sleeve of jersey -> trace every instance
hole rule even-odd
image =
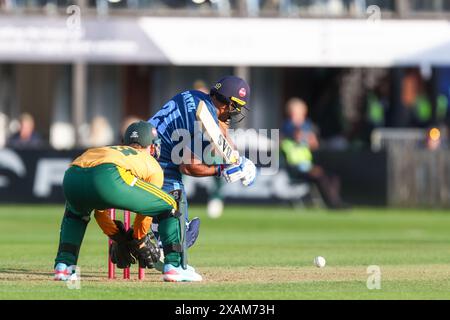
[[[94,216],[97,222],[97,223],[102,230],[107,236],[111,236],[117,233],[119,230],[116,225],[112,220],[109,214],[109,210],[95,210]]]

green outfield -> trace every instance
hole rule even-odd
[[[106,238],[93,220],[90,224],[81,252],[81,290],[69,289],[64,283],[52,281],[53,260],[57,249],[59,226],[64,206],[0,206],[0,299],[446,299],[450,298],[450,212],[440,211],[409,210],[359,209],[337,213],[315,209],[293,210],[286,207],[228,207],[223,217],[217,220],[207,219],[203,206],[191,208],[190,215],[203,218],[199,240],[190,253],[190,262],[205,277],[203,283],[162,283],[160,274],[150,269],[144,282],[137,282],[136,267],[132,271],[132,280],[107,281]],[[366,283],[368,278],[367,269],[371,264],[381,267],[381,290],[368,290]],[[313,266],[314,256],[323,255],[327,260],[327,266],[321,270]]]

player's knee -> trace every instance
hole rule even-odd
[[[171,218],[178,218],[182,215],[181,212],[180,212],[175,209],[172,209],[164,213],[160,214],[156,216],[155,217],[156,221],[159,222],[160,222],[166,219]]]
[[[88,215],[81,215],[75,212],[69,208],[66,208],[64,215],[66,219],[71,219],[83,222],[84,224],[88,224],[90,220],[90,216]]]

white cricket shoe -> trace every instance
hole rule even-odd
[[[164,265],[165,267],[164,260],[164,255],[162,254],[160,259],[159,261],[155,263],[155,269],[163,273],[164,271]],[[189,265],[187,265],[187,270],[194,272],[195,272],[195,268]]]
[[[55,268],[54,273],[54,280],[57,281],[61,281],[76,280],[77,276],[75,272],[76,271],[76,267],[75,265],[67,266],[66,264],[62,263],[58,263]]]
[[[169,264],[165,264],[164,267],[163,276],[163,280],[167,282],[189,282],[202,281],[202,277],[200,274],[196,273],[194,268],[187,266],[187,269],[183,269],[181,266],[177,267],[172,266],[174,265]]]

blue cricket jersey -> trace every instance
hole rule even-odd
[[[175,147],[180,141],[173,141],[180,129],[184,129],[190,133],[191,143],[187,145],[191,151],[202,158],[198,151],[194,146],[195,142],[194,137],[197,139],[201,138],[201,151],[202,153],[209,144],[209,142],[203,140],[200,127],[198,125],[194,125],[197,120],[196,115],[197,110],[200,100],[204,101],[217,124],[218,121],[215,107],[212,102],[209,95],[199,91],[194,90],[183,92],[175,96],[162,107],[149,121],[157,129],[159,138],[161,139],[161,154],[158,160],[164,172],[164,181],[179,182],[182,186],[182,177],[179,169],[179,165],[174,163],[171,158],[171,154]]]

